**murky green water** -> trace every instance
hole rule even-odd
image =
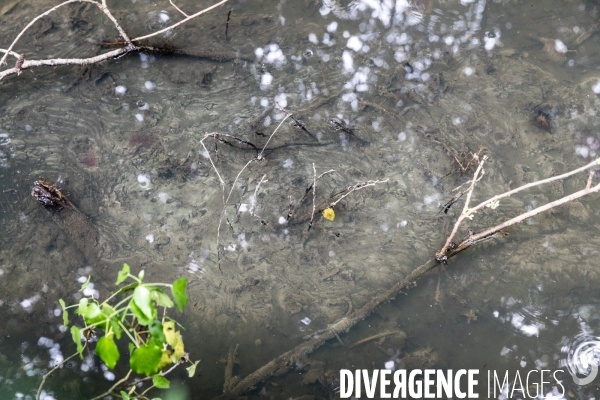
[[[124,261],[156,282],[188,277],[191,301],[181,320],[188,352],[201,361],[198,376],[187,380],[184,369],[171,375],[193,399],[213,398],[223,392],[225,362],[230,349],[240,344],[233,374],[243,377],[364,304],[434,256],[442,246],[463,205],[456,204],[447,215],[438,211],[454,194],[453,189],[471,179],[473,168],[462,171],[466,154],[483,149],[490,158],[474,195],[474,203],[523,184],[566,172],[594,159],[600,146],[598,34],[593,33],[600,6],[596,1],[405,0],[233,1],[149,43],[158,46],[173,45],[186,55],[135,54],[87,67],[37,68],[5,79],[0,87],[0,328],[0,398],[33,398],[43,375],[52,365],[75,351],[69,334],[63,331],[58,298],[77,303],[81,278],[92,275],[93,289],[85,294],[106,298]],[[502,371],[564,370],[569,351],[584,343],[594,345],[600,328],[597,195],[592,195],[508,229],[509,235],[483,243],[450,260],[447,271],[437,267],[407,292],[282,375],[264,382],[247,394],[248,398],[336,398],[340,368],[420,368],[471,368]],[[98,43],[118,40],[117,32],[92,5],[74,4],[55,12],[32,27],[14,48],[28,59],[89,57],[109,50]],[[91,398],[110,386],[128,371],[120,366],[112,374],[91,354],[62,368],[45,386],[50,399]],[[585,174],[503,200],[496,210],[485,209],[463,228],[477,231],[585,187]],[[130,1],[108,5],[132,37],[162,28],[182,17],[168,2]],[[36,203],[29,195],[35,179],[56,183],[89,219],[77,226]],[[0,47],[5,48],[27,22],[50,5],[6,0],[0,3]],[[316,214],[311,229],[312,193],[298,204],[314,176],[335,169],[316,183],[316,204],[348,186],[371,180],[387,181],[355,192],[336,205],[334,222]],[[304,131],[285,121],[268,144],[263,161],[251,163],[238,178],[238,173],[258,152],[251,145],[206,141],[208,154],[200,143],[206,133],[230,134],[262,148],[285,115],[282,106],[305,124]],[[564,372],[565,398],[593,398],[598,385],[576,386]],[[226,196],[234,185],[217,242],[223,195],[218,176],[224,179]],[[176,4],[188,14],[211,3],[179,0]],[[371,335],[402,330],[404,335],[390,335],[350,348],[352,344]],[[332,118],[348,126],[346,131],[332,128]],[[264,225],[250,214],[253,205]],[[295,214],[287,221],[291,201]]]

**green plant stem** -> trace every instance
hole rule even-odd
[[[122,384],[128,380],[132,372],[131,368],[126,376],[114,384],[109,390],[102,394],[98,396],[91,399],[92,400],[98,400],[102,399],[107,396],[112,394],[115,389]]]
[[[139,347],[138,343],[135,340],[130,334],[128,330],[120,320],[119,323],[119,324],[123,330],[134,344],[136,347],[137,348]]]
[[[154,385],[152,385],[149,387],[140,394],[140,396],[145,396],[146,393],[150,390],[156,386]]]
[[[116,310],[120,305],[129,301],[133,298],[133,295],[129,295],[131,296],[128,296],[116,304],[115,305],[113,308]],[[107,299],[100,305],[102,305],[106,304],[109,299]]]

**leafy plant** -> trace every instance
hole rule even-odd
[[[91,346],[90,338],[95,335],[100,337],[95,345],[95,352],[109,369],[113,370],[122,357],[117,343],[123,336],[129,340],[129,364],[130,370],[125,379],[120,381],[107,392],[97,398],[112,394],[120,394],[122,399],[146,399],[145,395],[151,388],[167,389],[171,384],[165,376],[180,364],[187,362],[191,364],[187,369],[190,377],[194,375],[196,367],[199,361],[191,362],[184,348],[184,344],[180,331],[176,330],[176,322],[166,316],[167,309],[176,307],[180,313],[188,302],[186,287],[188,278],[178,279],[171,284],[163,283],[145,283],[143,270],[136,276],[131,274],[130,266],[125,263],[117,278],[116,285],[120,285],[129,280],[133,282],[123,286],[101,303],[93,298],[83,297],[78,304],[67,306],[63,300],[59,300],[63,313],[63,324],[69,327],[69,309],[75,309],[74,313],[82,318],[83,327],[73,324],[69,328],[77,349],[77,354],[83,359],[84,348]],[[136,394],[137,384],[147,380],[152,380],[152,385],[140,394]],[[146,376],[131,382],[126,382],[132,372]],[[90,277],[81,287],[80,293],[89,286]],[[164,307],[163,317],[159,318],[159,307]]]

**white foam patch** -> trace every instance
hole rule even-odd
[[[348,41],[347,43],[347,47],[355,51],[356,52],[360,51],[363,45],[363,42],[356,36],[351,36]]]
[[[150,243],[148,244],[152,244],[153,243],[155,239],[153,234],[149,234],[144,238]]]
[[[344,51],[342,55],[343,67],[343,68],[345,72],[354,72],[353,58],[351,53],[348,51]]]
[[[269,72],[265,73],[261,76],[261,81],[260,86],[261,90],[265,90],[272,84],[273,80],[273,77]]]
[[[567,46],[560,40],[556,39],[558,40],[555,40],[555,50],[560,53],[566,53],[568,50]]]
[[[284,108],[287,107],[287,97],[285,93],[280,93],[276,95],[274,99],[275,103],[279,105]]]
[[[150,177],[144,174],[139,174],[137,178],[138,182],[143,189],[149,189],[151,180]]]
[[[118,95],[124,95],[126,93],[127,89],[125,86],[120,85],[116,87],[115,88],[115,93]]]
[[[147,90],[151,90],[155,88],[155,84],[154,83],[150,81],[146,81],[144,85]]]

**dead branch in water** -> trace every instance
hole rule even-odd
[[[467,197],[461,214],[456,222],[452,231],[441,250],[436,255],[436,259],[440,262],[445,263],[448,257],[458,253],[478,242],[491,237],[506,228],[522,222],[527,219],[558,206],[562,205],[592,193],[600,191],[600,184],[593,187],[591,185],[594,171],[590,171],[588,179],[585,188],[555,201],[551,202],[492,227],[477,233],[469,233],[468,237],[462,241],[457,245],[453,241],[461,225],[465,219],[472,219],[476,213],[485,207],[495,209],[499,204],[500,200],[526,189],[566,178],[583,171],[589,170],[600,165],[600,158],[593,161],[588,164],[567,173],[530,183],[517,188],[495,196],[482,202],[475,207],[469,208],[470,200],[476,184],[483,175],[483,166],[488,156],[484,156],[480,161],[467,192]]]
[[[132,52],[137,52],[146,50],[150,51],[157,50],[151,47],[139,45],[137,42],[159,35],[177,27],[225,3],[230,0],[223,0],[213,5],[191,15],[185,14],[171,2],[177,10],[187,17],[184,19],[158,31],[132,39],[126,33],[117,20],[112,14],[106,4],[106,0],[68,0],[51,8],[32,19],[21,31],[12,42],[7,49],[0,48],[0,53],[4,53],[0,61],[0,66],[7,64],[6,60],[8,56],[14,56],[17,60],[14,67],[0,71],[0,82],[5,77],[16,74],[20,75],[23,70],[43,66],[74,65],[87,65],[96,63],[110,59],[120,57]],[[13,51],[19,40],[38,20],[71,3],[89,3],[99,8],[113,24],[123,41],[123,47],[102,54],[94,57],[84,58],[54,59],[34,60],[26,59],[25,55],[17,52]]]
[[[483,166],[488,156],[484,157],[478,161],[478,166],[469,187],[463,211],[452,232],[442,250],[432,259],[414,270],[405,278],[386,291],[377,295],[362,307],[356,310],[325,328],[305,338],[304,342],[287,352],[282,354],[249,375],[216,399],[227,399],[236,398],[253,389],[261,382],[271,377],[284,375],[295,363],[321,346],[329,340],[336,338],[342,333],[348,332],[354,325],[368,316],[379,306],[393,299],[408,289],[416,285],[416,280],[443,262],[469,247],[509,226],[522,222],[527,219],[550,209],[577,199],[586,195],[600,191],[600,184],[592,187],[593,171],[590,171],[585,188],[572,194],[542,206],[478,233],[472,234],[457,246],[451,246],[452,240],[460,227],[460,223],[488,205],[497,205],[499,200],[526,189],[546,183],[565,178],[590,169],[600,165],[600,158],[584,166],[564,174],[531,183],[493,197],[472,208],[468,207],[476,184],[483,174]]]

